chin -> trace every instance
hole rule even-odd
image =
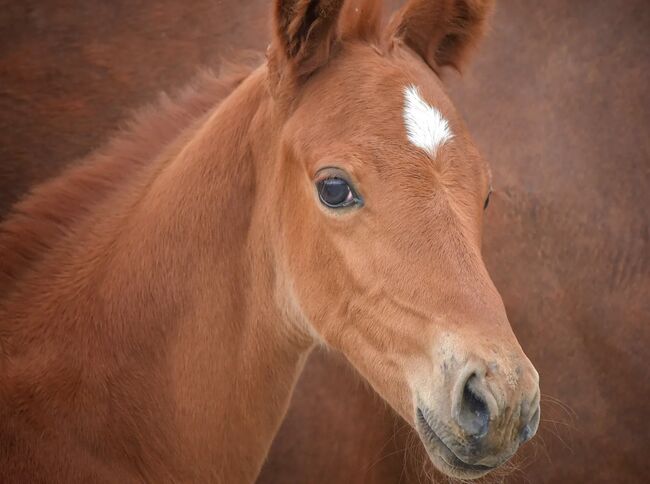
[[[495,468],[480,468],[484,466],[459,465],[450,463],[442,457],[439,451],[429,444],[425,444],[426,451],[432,463],[437,470],[447,476],[458,479],[469,480],[478,479],[485,476],[491,472]]]
[[[430,426],[420,411],[417,411],[416,424],[416,429],[430,459],[437,470],[450,477],[460,479],[469,480],[481,478],[489,473],[499,467],[492,467],[467,463],[458,458],[449,448],[437,435]]]

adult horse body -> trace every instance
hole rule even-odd
[[[489,173],[431,69],[459,64],[483,28],[489,2],[409,2],[382,35],[375,27],[373,9],[342,12],[342,1],[276,3],[276,32],[268,63],[252,72],[219,104],[228,87],[213,79],[162,115],[144,121],[83,164],[41,186],[17,206],[0,231],[1,346],[0,433],[3,443],[0,464],[6,481],[205,481],[242,482],[254,480],[287,407],[293,384],[310,349],[319,341],[342,351],[385,400],[417,429],[434,464],[448,475],[477,478],[503,463],[535,432],[540,418],[537,374],[513,337],[500,299],[480,258],[481,216],[489,188]]]

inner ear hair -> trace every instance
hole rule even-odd
[[[276,69],[281,72],[280,79],[291,78],[295,81],[307,76],[326,63],[329,57],[336,38],[339,15],[345,0],[276,0],[274,21],[275,33],[271,48],[269,62]]]
[[[305,46],[310,30],[319,17],[319,0],[302,0],[304,1],[282,2],[277,2],[282,10],[281,17],[284,23],[281,34],[285,36],[287,52],[286,53],[288,58],[294,58],[298,56],[300,49]]]

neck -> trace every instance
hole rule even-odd
[[[288,323],[286,313],[279,304],[277,281],[267,207],[256,202],[271,176],[274,147],[255,144],[273,139],[272,102],[265,89],[265,69],[259,69],[226,100],[158,177],[140,206],[142,219],[135,225],[148,222],[156,225],[158,236],[151,241],[158,245],[164,233],[181,236],[167,247],[169,258],[163,266],[174,264],[176,284],[192,289],[185,293],[184,310],[173,309],[170,314],[180,314],[172,347],[172,387],[178,406],[177,417],[183,449],[197,474],[191,477],[198,481],[249,482],[255,479],[286,410],[294,384],[312,344],[310,339]],[[144,250],[148,253],[159,254],[159,250]]]
[[[115,447],[132,445],[138,471],[162,482],[159,461],[166,461],[166,475],[196,482],[249,482],[254,481],[287,408],[293,386],[313,342],[306,332],[293,325],[281,299],[267,208],[256,202],[272,172],[274,130],[272,101],[265,90],[266,68],[260,68],[254,73],[197,126],[181,135],[151,167],[150,176],[133,181],[130,187],[101,208],[73,247],[102,246],[96,252],[76,248],[69,266],[76,264],[76,273],[88,274],[82,291],[72,287],[69,297],[57,295],[64,312],[91,322],[84,326],[77,320],[62,321],[61,338],[69,345],[74,338],[88,349],[79,359],[84,371],[111,381],[107,394],[128,396],[129,403],[112,414],[110,435],[88,433],[98,440],[123,439]],[[88,270],[101,257],[101,268]],[[80,307],[76,313],[70,309],[72,303]],[[134,407],[140,419],[132,418]],[[111,378],[120,373],[128,378]],[[126,444],[135,437],[141,441]],[[89,421],[98,417],[89,413]]]

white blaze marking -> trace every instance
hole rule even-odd
[[[404,120],[408,139],[416,146],[424,150],[432,156],[435,156],[437,148],[453,137],[447,121],[437,109],[431,106],[421,97],[417,87],[413,85],[408,85],[404,91]]]

